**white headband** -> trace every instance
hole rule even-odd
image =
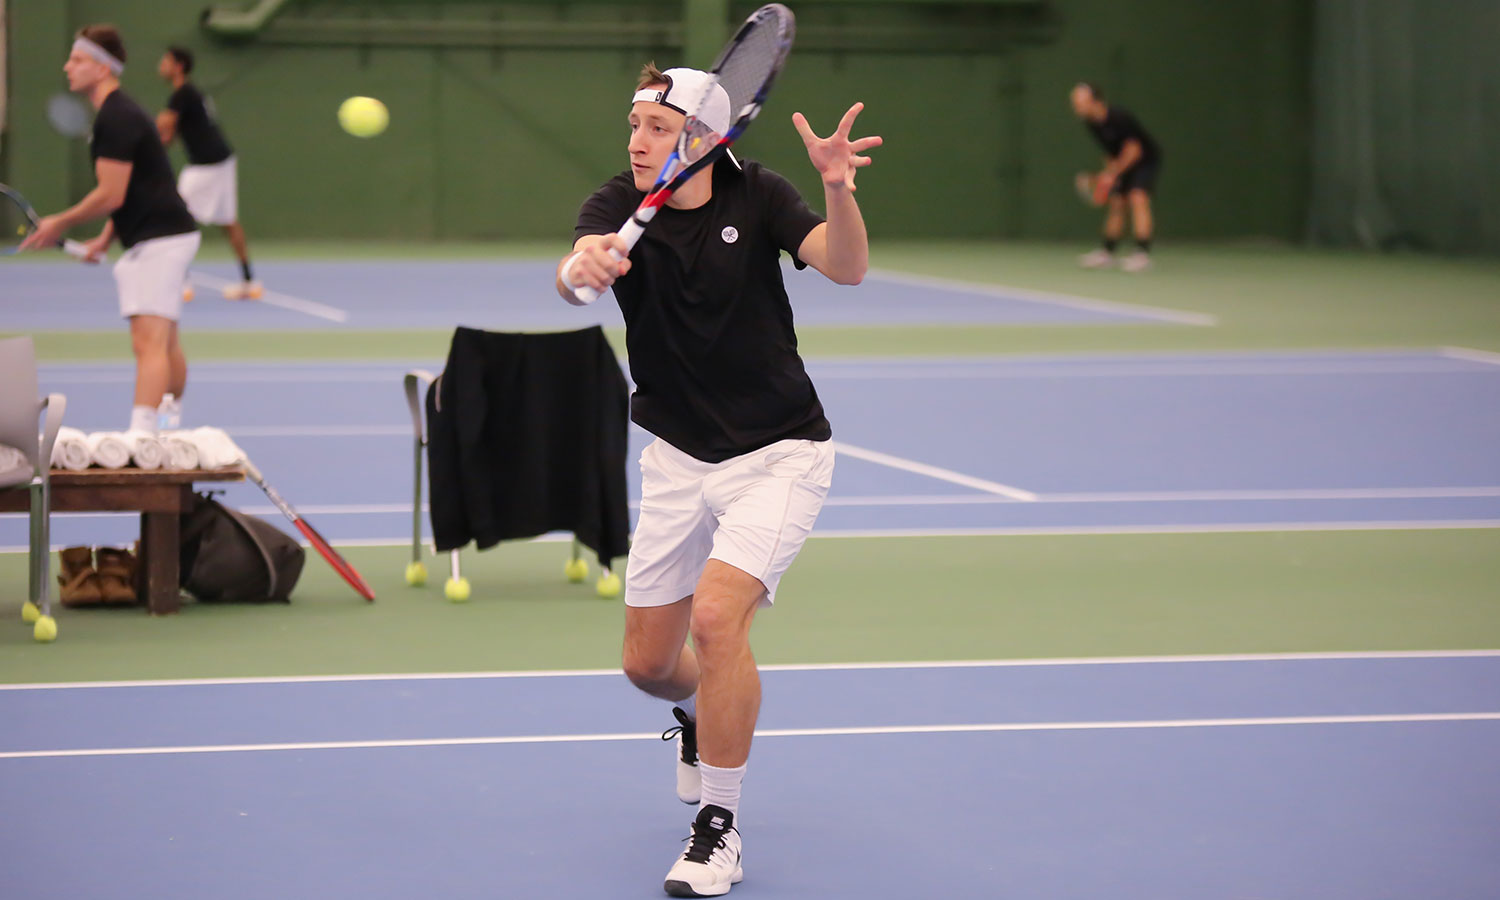
[[[73,44],[73,50],[81,51],[106,67],[116,76],[121,74],[125,64],[100,45],[84,37],[78,37]]]

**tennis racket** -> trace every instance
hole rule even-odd
[[[716,59],[702,93],[682,109],[688,114],[675,151],[668,157],[653,186],[634,213],[618,231],[628,250],[639,240],[647,223],[682,185],[723,156],[759,113],[790,51],[795,33],[795,18],[791,10],[778,2],[759,7],[740,27]],[[718,135],[698,120],[697,114],[715,84],[723,88],[730,99],[730,109],[735,117],[726,135]],[[585,305],[596,300],[600,294],[585,284],[574,291],[575,298]],[[622,257],[614,250],[610,251],[617,259]]]
[[[284,500],[274,488],[267,483],[258,469],[248,458],[242,458],[241,462],[248,476],[266,495],[272,502],[297,528],[301,533],[339,575],[358,593],[368,601],[374,601],[375,594],[362,577],[311,525],[306,522],[288,502]]]
[[[1081,200],[1091,206],[1103,206],[1108,200],[1110,192],[1113,186],[1113,182],[1100,178],[1096,173],[1080,172],[1075,175],[1074,186]]]
[[[0,184],[0,255],[16,254],[21,243],[39,227],[40,219],[35,210],[18,191],[8,185]],[[68,239],[58,245],[68,254],[82,260],[88,255],[87,248],[80,242]]]

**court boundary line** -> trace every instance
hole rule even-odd
[[[1496,366],[1500,366],[1500,354],[1471,348],[1455,346],[1444,346],[1439,348],[1439,355],[1447,358]]]
[[[1006,497],[1014,501],[1029,502],[1036,500],[1036,495],[1024,489],[964,474],[948,469],[852,445],[842,441],[833,441],[835,453],[900,470]]]
[[[1450,650],[1320,651],[1308,652],[1029,658],[1005,659],[762,664],[757,667],[762,672],[841,671],[977,668],[1040,668],[1084,666],[1268,662],[1361,661],[1500,658],[1500,648]],[[334,675],[225,677],[220,678],[20,683],[0,684],[0,692],[116,688],[138,688],[400,681],[451,681],[584,677],[624,677],[623,669],[506,670],[475,672],[377,673]]]
[[[866,276],[896,284],[948,291],[962,291],[992,298],[1066,307],[1135,318],[1141,318],[1202,327],[1218,325],[1218,317],[1210,314],[1149,305],[1099,299],[1061,293],[1019,288],[942,277],[901,272],[885,269],[871,268]]]
[[[350,314],[345,310],[326,304],[275,291],[263,290],[262,296],[256,300],[242,301],[238,302],[256,302],[319,318],[338,323],[346,323]],[[221,290],[226,287],[238,285],[239,282],[219,277],[196,270],[189,270],[188,279],[191,283],[202,287]]]
[[[1095,731],[1361,724],[1419,724],[1484,721],[1500,721],[1500,712],[1477,712],[1223,718],[1156,720],[1078,721],[777,729],[756,729],[754,738],[956,734],[1030,732]],[[224,745],[202,745],[14,751],[0,752],[0,760],[172,755],[362,749],[396,749],[570,743],[588,743],[660,740],[659,732],[632,733],[493,736],[483,737],[306,742]]]

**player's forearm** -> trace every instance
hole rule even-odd
[[[1132,140],[1126,143],[1121,152],[1106,168],[1110,175],[1117,176],[1137,163],[1143,154],[1139,142]]]
[[[860,283],[868,270],[868,236],[862,214],[852,192],[840,182],[836,185],[825,184],[825,201],[827,213],[827,227],[826,234],[828,271],[824,274],[837,283],[851,285]]]
[[[65,229],[106,216],[120,207],[124,200],[123,196],[116,197],[103,186],[97,186],[72,207],[58,214],[57,218]]]

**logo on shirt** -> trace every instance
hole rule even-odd
[[[732,226],[726,226],[721,233],[722,240],[727,244],[731,244],[736,242],[739,236],[737,229]]]

